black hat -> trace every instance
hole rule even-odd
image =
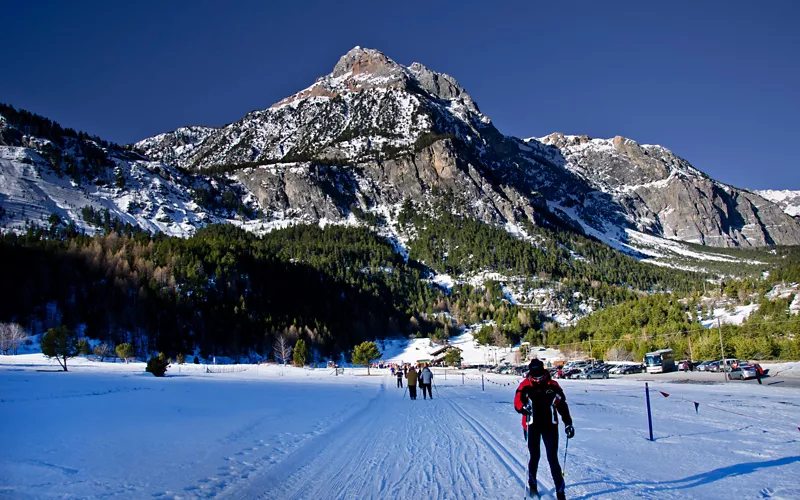
[[[546,372],[542,361],[538,359],[534,359],[530,361],[528,368],[530,376],[535,377],[539,377],[544,376]]]

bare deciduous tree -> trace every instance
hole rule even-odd
[[[100,357],[100,362],[104,361],[104,358],[110,356],[111,352],[110,348],[107,344],[103,343],[96,346],[93,351],[96,356]]]
[[[291,359],[293,349],[289,340],[283,334],[277,337],[273,347],[274,354],[276,359],[280,361],[284,364]]]
[[[7,355],[11,353],[16,354],[19,347],[28,337],[24,329],[19,324],[13,323],[2,323],[0,326],[0,352]]]

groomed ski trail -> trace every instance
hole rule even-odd
[[[387,376],[375,397],[351,417],[329,431],[315,438],[282,461],[261,474],[252,476],[248,484],[222,494],[225,498],[296,499],[338,498],[343,499],[426,497],[431,499],[522,497],[527,457],[524,441],[505,443],[456,401],[457,395],[445,396],[447,389],[436,390],[433,400],[410,400]],[[553,486],[541,484],[542,498],[552,498],[546,494]],[[505,409],[512,411],[510,397]],[[474,386],[462,392],[475,392]]]

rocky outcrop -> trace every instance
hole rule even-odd
[[[394,206],[408,199],[420,204],[431,202],[437,196],[445,197],[463,213],[492,223],[519,222],[526,219],[534,220],[547,211],[546,202],[541,196],[526,195],[510,186],[492,184],[480,171],[479,167],[463,154],[462,148],[451,139],[444,139],[435,142],[412,155],[404,155],[382,161],[371,161],[345,166],[328,166],[310,162],[267,165],[244,169],[236,172],[236,178],[257,197],[259,203],[269,214],[302,219],[317,220],[322,219],[335,220],[346,218],[354,205],[359,207]]]

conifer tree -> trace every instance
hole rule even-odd
[[[42,353],[49,358],[55,358],[64,371],[68,371],[67,366],[67,359],[74,357],[78,354],[78,339],[74,332],[73,332],[63,325],[56,328],[50,328],[42,338],[41,343]]]
[[[355,346],[352,356],[353,364],[366,366],[368,371],[368,376],[370,373],[370,365],[372,361],[379,358],[382,355],[374,341],[365,341],[360,344]]]
[[[308,347],[303,339],[298,339],[294,347],[293,352],[293,361],[295,365],[300,367],[305,366],[308,356]]]

